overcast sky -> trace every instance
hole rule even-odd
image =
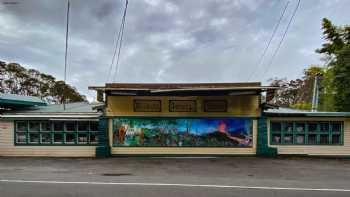
[[[120,82],[246,82],[254,70],[258,69],[250,80],[267,84],[267,80],[274,77],[293,79],[301,76],[303,70],[311,64],[323,64],[320,54],[313,52],[323,44],[321,25],[322,18],[326,17],[338,25],[350,24],[350,0],[303,0],[280,50],[271,65],[268,64],[298,0],[290,0],[285,16],[263,62],[259,68],[259,58],[288,0],[144,0],[129,0],[124,38],[118,73],[115,81]],[[63,80],[65,39],[66,1],[50,0],[0,0],[0,60],[7,62],[17,62],[28,68],[34,68]],[[125,0],[71,0],[70,30],[68,64],[68,82],[92,100],[96,93],[86,90],[89,85],[102,85],[106,82],[114,49],[116,32],[119,28]]]

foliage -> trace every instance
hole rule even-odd
[[[273,86],[277,86],[281,88],[277,92],[275,98],[271,101],[275,104],[284,107],[290,107],[300,109],[304,109],[306,110],[311,109],[312,94],[313,90],[314,79],[317,74],[324,75],[324,70],[320,67],[316,65],[312,65],[312,66],[304,70],[304,76],[300,79],[292,80],[288,81],[287,79],[273,79],[270,85]]]
[[[325,105],[329,105],[327,102],[332,102],[330,103],[334,105],[334,109],[338,111],[350,111],[350,87],[349,89],[350,81],[350,26],[338,27],[332,24],[331,21],[325,18],[322,24],[323,32],[326,43],[323,44],[321,49],[315,50],[319,53],[324,54],[327,59],[329,60],[327,66],[327,78],[323,84],[327,89],[326,94],[329,100],[327,101],[327,97],[323,101]]]
[[[7,63],[0,61],[0,92],[3,93],[17,94],[22,95],[39,97],[43,100],[49,103],[62,103],[64,99],[63,95],[65,95],[66,102],[78,102],[86,100],[85,96],[79,94],[75,88],[67,84],[62,81],[57,81],[53,76],[46,74],[40,72],[34,69],[27,69],[16,63]]]
[[[274,79],[271,83],[271,85],[275,85],[281,87],[273,101],[276,104],[281,106],[290,107],[301,109],[311,109],[311,105],[313,89],[314,79],[317,73],[321,75],[319,102],[318,110],[323,111],[350,111],[350,49],[350,26],[336,27],[329,19],[323,19],[322,26],[324,38],[326,42],[322,45],[322,48],[316,50],[317,53],[323,54],[326,61],[326,67],[322,68],[318,66],[312,66],[304,71],[304,75],[301,79],[291,80],[289,81],[285,79]]]

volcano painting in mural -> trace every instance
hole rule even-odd
[[[252,120],[248,118],[115,118],[113,121],[113,146],[140,146],[157,147],[161,146],[166,147],[252,147]]]

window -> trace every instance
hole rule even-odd
[[[15,144],[18,145],[94,145],[98,143],[98,133],[99,135],[98,121],[17,121],[15,129]]]
[[[90,131],[98,131],[99,130],[98,126],[98,122],[96,121],[92,122],[90,122]]]
[[[73,122],[66,122],[65,124],[66,126],[66,130],[67,132],[72,131],[76,131],[76,122],[72,121]]]
[[[270,124],[270,144],[287,145],[341,145],[343,141],[343,123],[334,121],[322,121],[318,122],[314,121],[294,121],[272,121]]]
[[[41,133],[41,143],[44,144],[50,144],[52,140],[51,133]]]
[[[40,122],[29,122],[29,131],[36,131],[34,132],[40,131]]]
[[[64,122],[53,122],[54,131],[56,132],[60,132],[64,131]]]
[[[51,123],[47,121],[43,122],[41,122],[41,131],[44,132],[48,132],[52,130]]]
[[[78,122],[78,131],[88,131],[89,130],[88,126],[89,128],[89,122],[85,121],[87,122]]]

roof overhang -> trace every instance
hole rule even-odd
[[[90,90],[103,91],[111,95],[130,95],[128,96],[145,95],[182,95],[186,96],[187,95],[253,95],[258,94],[265,91],[271,90],[273,91],[278,89],[278,87],[268,86],[260,86],[260,83],[203,83],[177,84],[173,84],[168,84],[106,84],[106,86],[93,86],[89,87]]]
[[[77,119],[81,120],[82,119],[97,119],[103,114],[101,113],[12,113],[10,114],[4,114],[0,116],[1,119],[46,119],[70,119],[72,120]]]

